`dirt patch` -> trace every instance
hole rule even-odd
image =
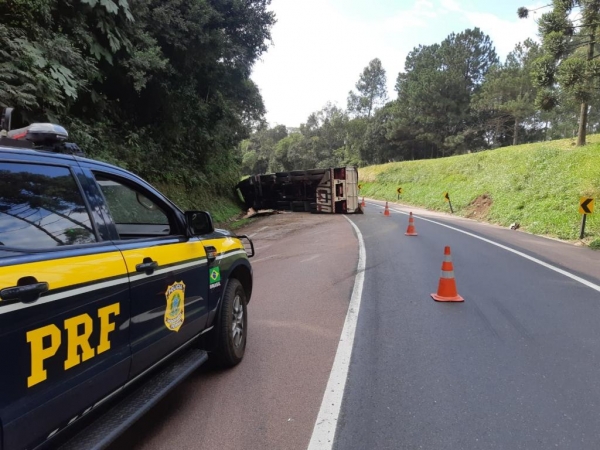
[[[484,219],[487,217],[489,210],[493,203],[492,198],[487,194],[482,194],[475,199],[470,203],[466,209],[466,217],[474,219]]]
[[[253,239],[266,240],[279,240],[289,234],[305,228],[315,229],[322,224],[341,219],[341,215],[329,214],[314,214],[298,212],[281,212],[278,214],[252,219],[252,222],[236,230],[235,233],[247,235]]]

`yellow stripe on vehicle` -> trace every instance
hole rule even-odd
[[[136,265],[142,263],[145,258],[149,258],[158,263],[159,267],[180,263],[200,258],[206,257],[206,252],[202,241],[190,242],[150,246],[137,249],[123,250],[123,254],[125,258],[129,274],[136,273]]]
[[[97,281],[122,275],[126,275],[124,261],[119,251],[114,251],[106,253],[63,258],[37,262],[29,262],[0,268],[0,289],[15,286],[20,278],[28,276],[35,277],[38,282],[48,282],[50,290]]]

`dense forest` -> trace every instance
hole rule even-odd
[[[477,28],[451,34],[439,44],[415,47],[407,56],[403,71],[396,76],[395,97],[389,101],[386,86],[387,75],[379,59],[373,59],[359,76],[354,90],[349,92],[346,109],[330,104],[311,114],[298,129],[289,129],[282,125],[261,128],[240,144],[244,173],[271,172],[351,164],[360,166],[397,161],[444,157],[523,143],[562,138],[573,138],[576,145],[584,145],[586,133],[600,132],[600,63],[596,49],[596,32],[600,19],[600,1],[553,0],[537,21],[541,43],[531,39],[516,45],[504,61],[500,61],[490,37]],[[517,13],[522,20],[528,20],[530,11],[521,7]]]
[[[269,0],[0,0],[0,107],[13,106],[23,122],[50,120],[65,125],[74,141],[90,156],[121,165],[156,183],[217,191],[223,188],[230,192],[232,186],[239,178],[240,154],[237,146],[264,118],[264,106],[258,88],[250,78],[253,65],[270,44],[270,31],[275,21],[274,14],[268,10]]]
[[[379,58],[372,59],[360,74],[344,108],[330,103],[310,115],[298,128],[269,127],[264,120],[265,107],[258,88],[250,78],[254,63],[268,48],[275,17],[267,0],[0,0],[0,106],[15,106],[23,121],[46,120],[62,123],[89,156],[121,165],[162,186],[177,186],[180,192],[229,192],[242,174],[353,164],[364,165],[394,161],[441,157],[496,148],[512,144],[569,137],[583,146],[586,134],[600,131],[599,62],[595,36],[600,20],[600,0],[553,0],[538,17],[540,43],[530,39],[520,44],[501,62],[489,37],[477,27],[452,34],[438,44],[417,46],[407,55],[403,72],[396,74],[395,93],[391,99],[386,89],[387,75]],[[516,12],[522,20],[533,20],[525,7]]]

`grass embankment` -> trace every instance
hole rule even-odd
[[[244,222],[237,220],[242,210],[233,197],[222,196],[218,196],[208,193],[207,189],[195,188],[189,189],[184,187],[159,183],[154,183],[155,187],[183,210],[202,210],[210,212],[217,227],[232,229],[239,227]]]
[[[475,204],[481,203],[483,194],[491,204],[480,219],[505,226],[517,221],[523,229],[532,233],[546,235],[567,240],[578,240],[582,215],[578,214],[579,197],[584,196],[595,198],[596,206],[594,214],[588,215],[584,241],[593,248],[600,248],[600,135],[588,136],[588,146],[577,148],[570,139],[523,145],[440,159],[391,163],[359,169],[359,179],[362,186],[361,195],[395,202],[397,198],[396,190],[400,185],[404,190],[399,202],[436,210],[450,211],[443,197],[444,192],[449,192],[455,214],[470,217],[474,214]]]

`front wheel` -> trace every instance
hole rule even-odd
[[[223,367],[232,367],[238,364],[243,358],[245,352],[247,333],[247,305],[246,294],[240,282],[236,279],[230,279],[227,285],[223,298],[223,302],[219,319],[218,328],[216,356]]]

